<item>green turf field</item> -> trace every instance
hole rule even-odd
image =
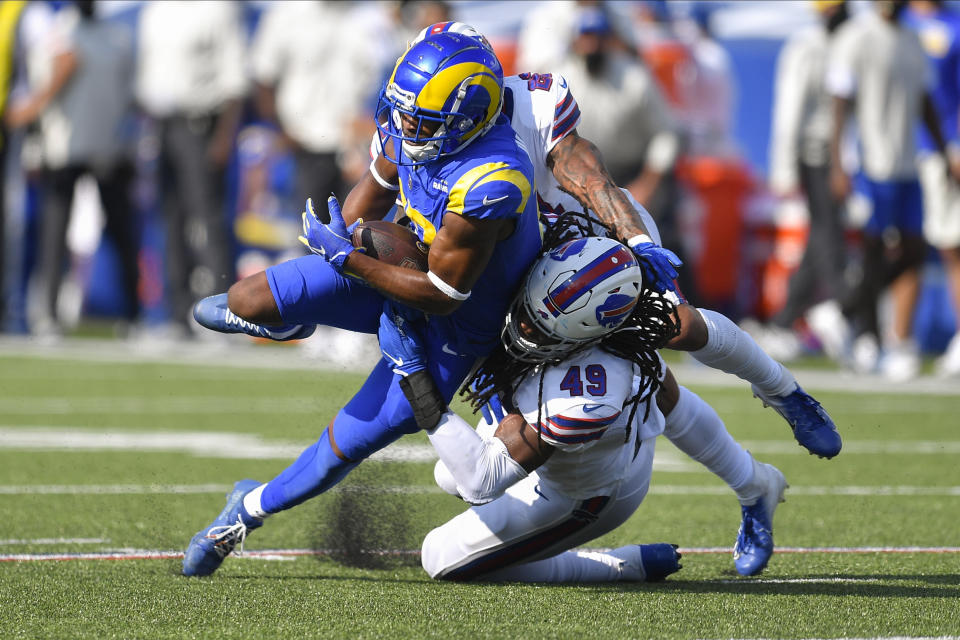
[[[650,496],[625,526],[590,546],[669,541],[684,549],[683,569],[663,583],[631,585],[469,585],[434,583],[421,571],[416,551],[425,532],[463,509],[463,504],[432,486],[432,461],[398,462],[399,453],[422,455],[430,450],[422,433],[402,440],[396,457],[364,463],[338,490],[274,518],[249,537],[246,557],[230,558],[210,580],[179,577],[179,554],[191,536],[215,516],[232,481],[246,477],[268,480],[317,436],[362,376],[314,371],[0,356],[0,638],[227,638],[231,637],[442,638],[835,638],[960,636],[960,382],[955,393],[852,393],[839,388],[815,393],[836,420],[846,441],[843,453],[831,462],[813,458],[796,446],[783,420],[751,398],[748,388],[689,385],[717,408],[731,432],[761,459],[779,466],[791,484],[774,520],[779,552],[761,577],[744,579],[735,573],[729,553],[739,521],[738,503],[722,484],[660,439]]]

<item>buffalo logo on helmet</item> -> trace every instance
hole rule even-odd
[[[596,309],[596,314],[597,320],[602,327],[607,328],[613,328],[619,326],[633,310],[636,305],[638,299],[634,296],[627,295],[620,293],[614,292],[600,305]]]

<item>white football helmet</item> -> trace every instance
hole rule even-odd
[[[492,53],[493,49],[488,40],[473,27],[465,23],[452,21],[447,21],[433,24],[422,29],[409,45],[411,47],[424,39],[429,35],[447,32],[463,34],[477,41]]]
[[[521,361],[535,363],[560,361],[573,351],[589,343],[597,341],[620,327],[633,311],[642,291],[642,271],[632,251],[622,243],[606,237],[589,237],[568,241],[542,256],[531,268],[523,289],[513,301],[507,315],[501,337],[508,354]]]

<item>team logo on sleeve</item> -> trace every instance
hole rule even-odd
[[[615,327],[622,323],[635,307],[636,303],[635,297],[618,293],[612,293],[603,304],[597,307],[596,312],[597,321],[605,328]]]

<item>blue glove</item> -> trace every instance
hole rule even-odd
[[[483,417],[489,424],[498,425],[506,415],[506,411],[503,407],[501,399],[499,395],[495,393],[480,407],[480,411]],[[481,394],[493,384],[491,376],[486,376],[471,385],[471,390]]]
[[[650,241],[649,236],[636,236],[627,242],[639,259],[644,279],[653,289],[662,294],[668,292],[676,292],[676,285],[674,281],[678,274],[677,268],[684,264],[675,253]]]
[[[306,202],[306,209],[302,215],[302,222],[303,234],[298,238],[310,251],[325,258],[339,273],[343,273],[345,260],[353,251],[362,250],[353,246],[350,238],[352,230],[360,221],[348,228],[345,224],[337,198],[331,195],[327,200],[330,222],[325,224],[320,221],[313,209],[312,199],[308,198]]]
[[[426,356],[423,335],[426,323],[422,313],[396,304],[389,300],[384,303],[384,309],[381,315],[378,335],[381,351],[385,359],[393,364],[393,372],[404,377],[426,368]]]

